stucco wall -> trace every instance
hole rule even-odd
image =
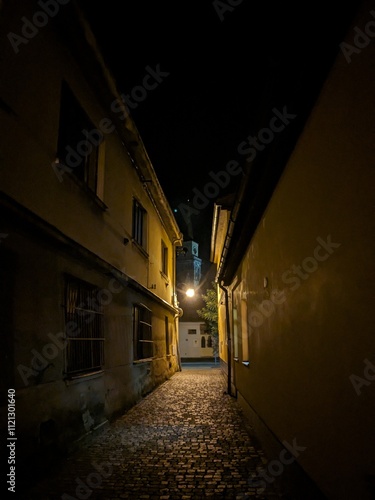
[[[9,386],[16,389],[17,409],[17,434],[19,438],[19,458],[21,462],[29,455],[43,448],[43,427],[48,421],[53,428],[49,436],[51,443],[62,450],[72,445],[75,440],[115,417],[173,374],[178,369],[176,355],[166,356],[165,316],[169,322],[172,344],[176,344],[173,313],[154,301],[118,282],[107,272],[96,269],[93,263],[75,260],[55,244],[41,243],[18,228],[10,225],[0,217],[1,225],[10,231],[5,245],[0,250],[0,255],[13,254],[12,331],[4,330],[3,334],[12,337],[13,353],[8,352],[12,362],[12,374],[5,373]],[[65,301],[64,277],[65,273],[97,286],[103,293],[104,368],[101,373],[73,379],[66,377],[65,370]],[[133,303],[143,303],[151,309],[155,359],[147,362],[134,362],[133,343]],[[6,406],[0,408],[5,423]]]
[[[242,396],[280,441],[296,441],[305,450],[299,453],[298,461],[330,499],[370,499],[370,477],[375,475],[375,443],[373,419],[375,408],[374,298],[375,294],[375,236],[374,209],[375,175],[374,164],[375,48],[373,41],[353,55],[350,63],[340,54],[253,238],[237,275],[239,285],[233,295],[246,300],[249,335],[249,366],[236,362],[236,385]],[[363,29],[373,18],[369,4],[353,25]],[[350,29],[347,41],[352,44],[356,32]]]
[[[213,357],[213,347],[207,347],[207,340],[209,333],[201,334],[201,328],[202,322],[189,322],[179,321],[179,328],[180,350],[181,358],[188,358]],[[205,337],[206,347],[201,347],[201,341],[202,337]],[[188,331],[189,329],[197,331],[196,334],[189,334]]]
[[[18,461],[43,445],[44,425],[48,426],[50,443],[63,447],[127,408],[178,369],[176,355],[166,356],[165,320],[168,316],[171,345],[176,346],[177,325],[172,304],[175,291],[173,234],[176,229],[167,209],[168,205],[155,181],[154,191],[159,197],[159,215],[131,160],[123,140],[123,129],[113,132],[113,124],[118,123],[108,107],[109,98],[116,95],[114,81],[103,76],[104,71],[83,38],[84,30],[75,31],[75,16],[68,19],[69,33],[62,24],[63,14],[51,19],[15,51],[8,39],[8,33],[21,33],[24,18],[32,19],[36,9],[35,2],[26,0],[16,5],[7,2],[2,11],[0,68],[3,75],[0,84],[0,198],[1,202],[0,223],[2,260],[11,270],[0,275],[7,279],[6,290],[2,287],[1,317],[7,318],[4,329],[6,373],[1,388],[16,388],[17,405]],[[64,338],[64,272],[106,291],[113,280],[112,272],[119,270],[132,279],[133,287],[124,285],[123,289],[106,294],[104,309],[104,365],[102,373],[72,380],[66,376],[65,351],[56,344]],[[92,124],[103,132],[104,139],[100,146],[104,175],[100,197],[102,204],[80,184],[74,174],[56,173],[52,165],[57,156],[62,80],[67,82]],[[133,305],[136,301],[144,304],[152,310],[152,336],[155,358],[147,362],[133,362]],[[137,198],[147,212],[147,246],[144,253],[132,240],[132,197]],[[162,239],[168,248],[168,272],[162,276]],[[48,361],[37,371],[31,361],[41,356]],[[78,41],[73,50],[68,47],[71,36]],[[6,423],[5,406],[1,406],[1,420]],[[140,142],[131,146],[140,155]],[[136,128],[129,117],[126,125]],[[163,216],[169,221],[169,226],[162,221]]]

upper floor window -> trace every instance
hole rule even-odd
[[[161,269],[162,273],[166,276],[168,276],[168,248],[162,239],[161,244]]]
[[[145,250],[147,250],[147,213],[143,206],[139,203],[137,199],[133,198],[133,227],[132,232],[133,240],[138,244]]]
[[[61,90],[61,96],[59,130],[57,152],[59,163],[62,164],[94,193],[100,197],[102,188],[102,173],[99,167],[102,148],[100,146],[103,140],[103,134],[93,124],[86,113],[81,106],[66,82],[63,82]]]

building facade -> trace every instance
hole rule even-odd
[[[220,358],[228,379],[228,388],[244,407],[256,432],[268,448],[270,457],[277,461],[292,449],[291,462],[297,463],[324,495],[331,500],[374,498],[375,456],[373,415],[375,411],[374,296],[375,255],[374,208],[375,176],[374,163],[375,95],[373,82],[375,78],[374,11],[369,2],[365,2],[337,47],[337,55],[309,109],[287,107],[290,122],[280,133],[244,170],[243,182],[232,206],[215,204],[211,258],[217,265],[219,307]],[[287,473],[289,466],[285,460],[277,472]],[[267,477],[273,477],[269,467]],[[268,487],[263,475],[263,487]]]
[[[182,237],[137,129],[101,56],[88,23],[75,3],[55,3],[55,15],[28,0],[20,2],[2,2],[1,44],[0,161],[1,350],[3,374],[1,381],[2,396],[10,389],[15,389],[17,414],[17,456],[19,461],[49,449],[60,451],[103,426],[179,370],[178,351],[178,308],[175,283],[176,246],[181,244]],[[1,422],[6,423],[6,398],[2,397]]]
[[[197,312],[205,306],[202,296],[210,285],[210,279],[214,279],[212,272],[213,267],[211,265],[207,268],[206,264],[199,256],[199,243],[193,240],[183,241],[183,245],[177,256],[177,293],[179,304],[183,312],[179,320],[179,344],[181,361],[185,361],[203,359],[207,359],[211,360],[214,356],[213,339],[207,326]],[[194,295],[189,297],[186,293],[189,289],[194,290]]]

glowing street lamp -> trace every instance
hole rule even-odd
[[[189,287],[186,291],[187,298],[188,297],[192,297],[196,294],[195,293],[194,289],[190,288]]]

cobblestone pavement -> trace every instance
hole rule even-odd
[[[246,429],[245,420],[237,401],[225,393],[226,385],[224,376],[219,368],[203,369],[187,369],[177,373],[110,425],[89,443],[67,458],[59,468],[59,472],[38,483],[25,495],[24,500],[46,500],[99,499],[104,500],[139,499],[198,499],[210,497],[216,499],[238,499],[249,498],[266,499],[289,498],[278,491],[277,479],[264,488],[256,487],[254,479],[267,462],[265,455]]]

